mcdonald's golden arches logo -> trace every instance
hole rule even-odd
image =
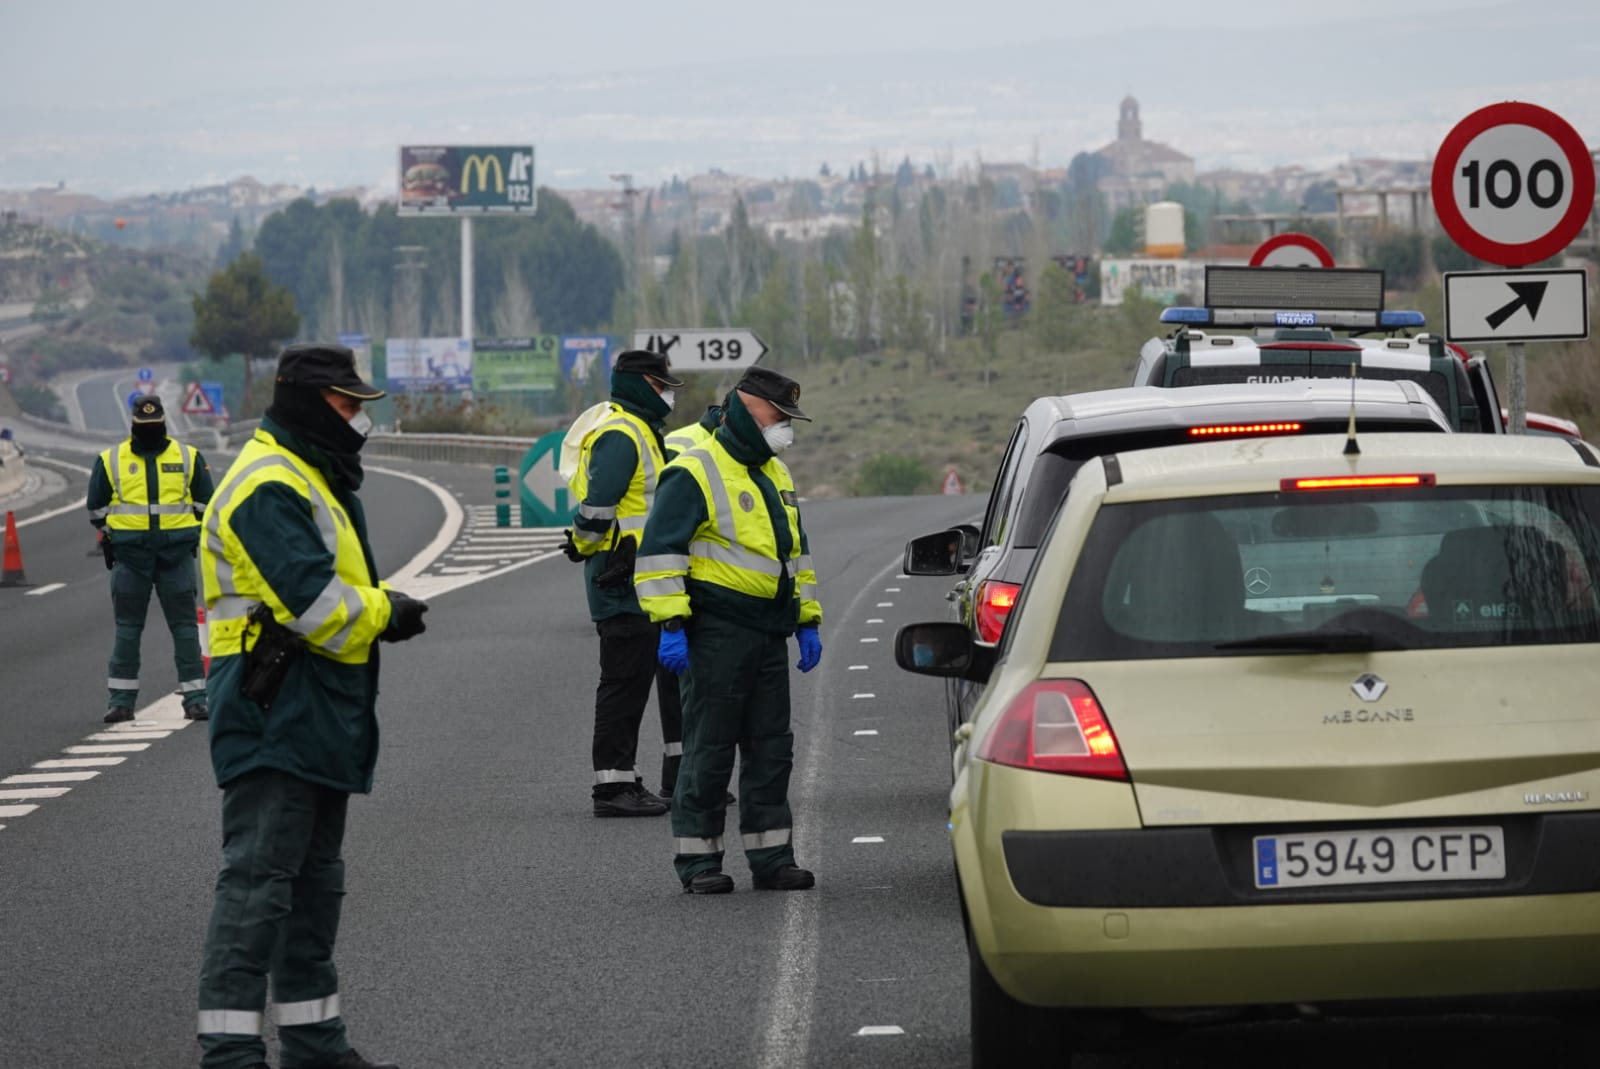
[[[470,191],[472,174],[477,171],[477,192],[487,192],[489,187],[489,175],[492,168],[494,179],[494,191],[503,194],[505,190],[504,172],[499,157],[492,154],[485,155],[474,154],[465,159],[462,165],[460,183],[460,190],[464,195]]]

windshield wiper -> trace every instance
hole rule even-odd
[[[1366,652],[1384,650],[1403,650],[1411,647],[1390,635],[1361,630],[1314,630],[1265,635],[1219,643],[1213,647],[1218,650],[1301,650],[1315,652]]]

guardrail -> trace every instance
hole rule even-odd
[[[362,451],[364,457],[385,456],[429,462],[490,467],[504,465],[514,470],[519,469],[523,456],[538,439],[523,437],[502,437],[458,434],[399,434],[375,432],[368,439]]]

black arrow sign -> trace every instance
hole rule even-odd
[[[1547,281],[1512,282],[1506,283],[1516,295],[1515,299],[1487,316],[1486,323],[1492,329],[1497,329],[1517,311],[1526,306],[1531,320],[1536,318],[1548,285]]]

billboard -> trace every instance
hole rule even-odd
[[[612,339],[605,335],[580,336],[564,334],[561,338],[560,367],[562,376],[571,382],[581,385],[586,384],[597,371],[603,376],[609,375],[613,354]]]
[[[469,391],[472,387],[473,348],[470,340],[462,338],[390,338],[386,346],[387,368],[387,388],[390,392]]]
[[[1145,298],[1164,304],[1174,304],[1180,294],[1197,303],[1204,301],[1204,264],[1186,260],[1162,259],[1101,260],[1101,304],[1106,305],[1120,305],[1128,291],[1138,289]]]
[[[399,151],[399,215],[427,215],[529,213],[535,212],[534,151],[531,146],[403,146]]]
[[[337,337],[338,343],[352,350],[358,375],[365,381],[372,382],[373,368],[372,362],[373,352],[372,342],[369,335],[362,333],[339,333]]]
[[[559,361],[559,338],[555,334],[531,337],[504,339],[476,339],[473,343],[472,377],[474,390],[478,392],[500,392],[554,390],[560,374]]]

